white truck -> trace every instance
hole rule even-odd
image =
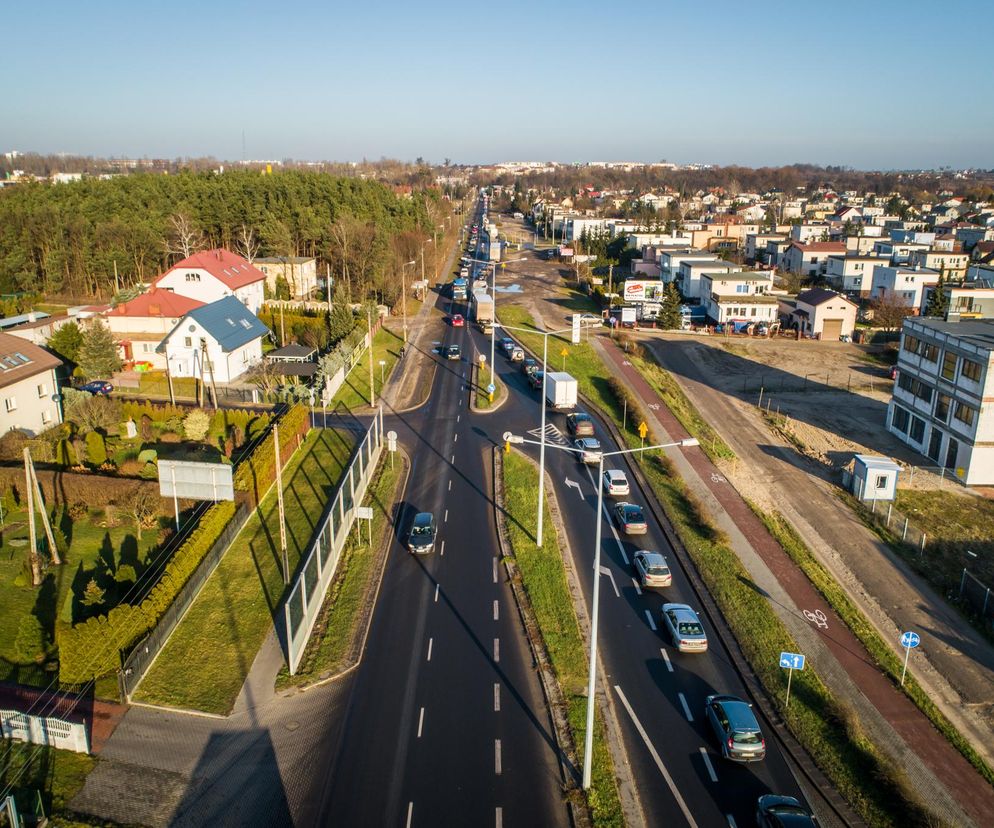
[[[471,304],[472,316],[481,328],[485,327],[489,329],[492,325],[494,320],[494,304],[493,299],[489,294],[479,291],[474,291]]]
[[[546,388],[546,402],[548,406],[557,409],[570,409],[575,407],[577,403],[577,380],[565,372],[550,372],[545,376]]]

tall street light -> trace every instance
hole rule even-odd
[[[406,309],[406,267],[416,265],[416,260],[412,260],[402,265],[402,304],[403,326],[403,345],[406,347],[408,339],[407,318]]]
[[[590,649],[588,672],[586,724],[584,751],[583,788],[589,789],[591,782],[596,680],[599,608],[599,587],[603,513],[603,490],[604,458],[607,457],[675,447],[690,447],[699,445],[698,438],[687,438],[680,441],[644,447],[612,451],[601,454],[598,465],[598,473],[596,479],[597,499],[591,618]],[[504,435],[505,442],[518,444],[523,443],[539,444],[538,441],[528,440],[506,431]],[[573,452],[570,448],[552,444],[552,448]]]

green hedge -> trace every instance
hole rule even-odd
[[[240,463],[234,474],[233,483],[236,490],[252,493],[255,503],[259,501],[275,478],[275,456],[272,440],[268,439],[254,450],[252,454]],[[281,452],[285,463],[288,455],[295,447],[298,435],[306,432],[309,425],[309,409],[305,405],[297,403],[279,420]]]

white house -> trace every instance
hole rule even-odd
[[[170,373],[177,377],[197,377],[207,382],[228,383],[235,380],[262,358],[262,337],[269,334],[269,329],[234,296],[230,296],[192,310],[168,333],[157,349],[165,355]]]
[[[937,284],[939,272],[923,268],[912,268],[901,265],[876,265],[873,271],[871,293],[873,298],[891,297],[895,298],[908,307],[917,308],[921,306],[923,291],[926,286]]]
[[[800,292],[795,298],[781,300],[781,311],[783,315],[785,327],[797,329],[806,335],[826,340],[838,340],[851,337],[855,326],[858,308],[856,304],[840,294],[823,288],[812,288]]]
[[[700,276],[700,296],[709,320],[717,325],[735,321],[772,323],[777,320],[778,302],[776,297],[767,293],[773,286],[773,272],[743,271],[732,273],[705,273]]]
[[[62,361],[52,353],[26,340],[7,333],[0,333],[0,434],[19,428],[32,436],[62,421],[61,407],[57,401],[58,389],[57,369],[62,365]]]
[[[679,276],[680,266],[684,261],[713,262],[718,261],[718,255],[704,251],[684,248],[675,250],[662,250],[659,254],[660,278],[666,282],[672,281]]]
[[[785,235],[777,233],[760,233],[748,233],[745,242],[745,258],[751,261],[762,261],[767,264],[775,264],[775,262],[769,262],[767,255],[767,242],[772,241],[782,241],[787,238]]]
[[[216,249],[196,253],[182,260],[156,279],[154,286],[209,304],[228,296],[234,296],[254,314],[259,312],[264,300],[264,287],[266,275],[240,256],[224,249]]]
[[[166,366],[165,355],[156,350],[164,338],[188,312],[204,305],[204,302],[153,286],[149,291],[127,302],[119,304],[103,316],[119,347],[121,359],[125,363],[149,362],[154,370],[163,370]]]
[[[833,255],[843,255],[846,251],[845,243],[837,242],[812,242],[805,244],[794,242],[787,248],[782,257],[782,266],[789,271],[806,275],[815,275],[826,272],[828,256]]]
[[[857,294],[861,296],[869,296],[872,285],[873,267],[879,264],[889,264],[888,259],[877,256],[848,252],[844,254],[833,254],[828,257],[825,271],[826,279],[837,289],[850,294]]]
[[[907,241],[903,241],[899,242],[888,239],[882,239],[874,243],[873,248],[873,252],[878,255],[889,258],[892,264],[906,264],[909,260],[912,251],[919,250],[927,251],[929,248],[929,244]]]
[[[813,241],[815,242],[824,240],[827,241],[831,227],[825,223],[803,223],[801,224],[793,225],[790,230],[790,236],[791,240],[802,244]]]
[[[691,260],[683,260],[678,268],[677,285],[680,292],[685,299],[692,301],[697,300],[703,304],[707,295],[701,289],[702,276],[714,274],[729,274],[743,271],[743,266],[718,260],[711,261]]]

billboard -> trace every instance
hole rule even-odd
[[[625,280],[622,297],[625,302],[663,302],[664,283],[659,280]]]
[[[158,464],[160,496],[213,501],[223,500],[234,501],[234,496],[232,476],[233,468],[230,464],[158,459]]]

